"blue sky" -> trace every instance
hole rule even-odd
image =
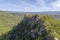
[[[0,10],[9,11],[14,11],[27,12],[35,12],[48,11],[60,11],[60,0],[0,0]]]

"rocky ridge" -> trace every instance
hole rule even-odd
[[[8,33],[8,34],[1,37],[0,40],[53,40],[51,35],[50,32],[45,29],[44,21],[41,19],[39,15],[34,15],[31,17],[27,16],[29,17],[25,16],[22,20],[17,26],[13,27],[13,29],[9,32]]]

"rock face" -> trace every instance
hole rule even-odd
[[[38,15],[35,15],[31,17],[24,17],[22,21],[10,31],[7,35],[3,36],[2,36],[0,40],[53,40],[50,34],[45,28],[44,23],[43,25],[44,21],[42,20],[41,19]]]

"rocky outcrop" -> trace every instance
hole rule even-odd
[[[2,36],[0,40],[53,40],[50,34],[50,32],[48,32],[45,28],[44,21],[37,15],[35,15],[31,17],[27,17],[25,16],[22,21],[9,32],[8,33],[7,35],[3,36]]]

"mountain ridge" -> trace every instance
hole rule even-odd
[[[0,11],[1,12],[5,12],[12,13],[16,13],[20,14],[23,13],[24,14],[29,13],[33,14],[31,13],[36,14],[47,14],[56,15],[60,15],[60,11],[49,11],[37,12],[19,12],[7,11]]]
[[[48,32],[45,28],[44,23],[43,25],[44,21],[40,18],[41,17],[37,15],[31,16],[33,17],[26,15],[23,19],[17,26],[13,27],[13,29],[12,30],[7,33],[9,34],[2,35],[2,38],[1,36],[0,40],[53,40],[51,35],[50,32]]]

